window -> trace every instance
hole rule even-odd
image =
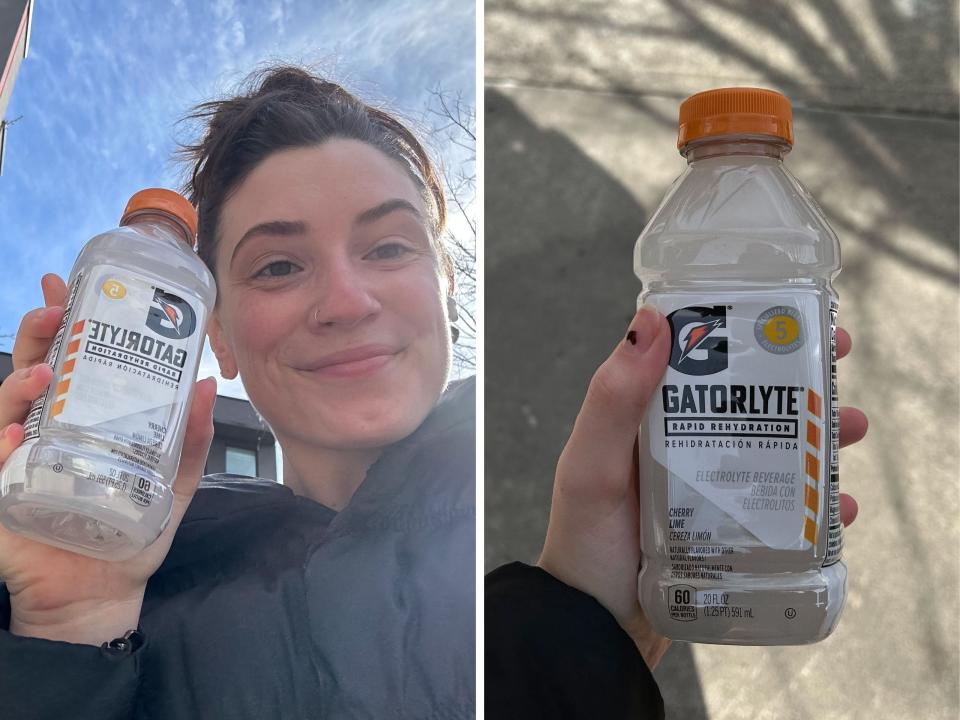
[[[254,477],[257,477],[257,457],[255,451],[243,448],[227,446],[225,460],[225,473]]]

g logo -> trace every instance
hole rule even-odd
[[[688,375],[700,376],[714,374],[727,369],[728,365],[726,326],[726,306],[690,307],[677,310],[668,315],[672,336],[670,366],[679,372]]]
[[[180,297],[157,288],[145,322],[146,326],[163,337],[175,339],[183,339],[192,335],[196,328],[196,315],[192,307]]]

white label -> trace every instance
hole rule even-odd
[[[650,404],[643,432],[653,459],[669,470],[670,544],[683,547],[721,543],[737,534],[729,529],[729,517],[766,547],[777,549],[806,549],[816,544],[829,468],[830,395],[824,396],[825,363],[829,368],[828,346],[823,335],[820,302],[811,292],[759,293],[739,292],[705,301],[702,295],[675,293],[648,296],[647,300],[670,319],[672,338],[670,365]],[[718,558],[716,573],[726,572],[725,561]]]
[[[155,470],[172,442],[171,418],[178,417],[179,404],[187,395],[195,373],[205,325],[205,309],[195,298],[184,298],[127,269],[99,264],[86,274],[77,300],[61,330],[58,345],[58,372],[46,401],[44,426],[62,425],[104,438],[115,445],[113,452],[125,464]],[[80,279],[71,290],[76,294]]]

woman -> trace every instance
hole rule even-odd
[[[255,407],[272,428],[283,450],[285,485],[220,476],[199,482],[212,435],[213,379],[197,383],[177,482],[174,515],[159,541],[128,562],[109,563],[81,557],[0,531],[0,573],[9,592],[9,631],[0,633],[0,717],[140,718],[463,717],[473,716],[474,382],[449,387],[452,271],[439,239],[445,219],[442,187],[426,154],[414,136],[392,116],[295,67],[277,67],[259,74],[246,94],[200,106],[194,117],[206,122],[202,141],[184,150],[194,167],[187,190],[199,213],[198,251],[218,280],[218,301],[207,331],[224,378],[240,376]],[[24,316],[13,353],[16,371],[0,388],[0,463],[22,441],[25,409],[50,381],[52,372],[42,361],[64,310],[65,284],[49,274],[42,283],[47,307]]]

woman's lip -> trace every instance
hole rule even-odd
[[[381,345],[367,345],[328,355],[301,370],[317,375],[340,377],[350,377],[367,374],[375,371],[382,367],[395,357],[399,351],[395,348]]]
[[[307,371],[314,376],[337,377],[356,377],[371,374],[386,365],[395,358],[394,354],[372,356],[357,360],[342,362]]]

